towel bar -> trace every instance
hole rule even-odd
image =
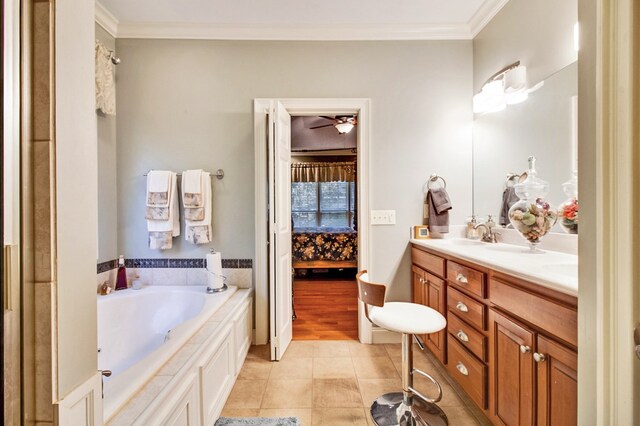
[[[216,177],[220,180],[224,178],[224,173],[223,169],[219,169],[214,173],[210,173],[211,176],[215,176]],[[181,176],[183,174],[181,173],[176,173],[177,176]],[[142,175],[146,177],[148,174],[148,172]],[[151,171],[150,169],[149,171]]]

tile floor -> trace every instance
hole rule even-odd
[[[401,366],[400,344],[374,345],[363,345],[356,341],[293,341],[280,362],[269,362],[268,346],[253,346],[250,351],[222,413],[225,417],[264,417],[297,416],[303,425],[329,425],[333,426],[350,425],[372,425],[369,415],[369,406],[378,395],[401,390],[400,370]],[[488,424],[471,404],[465,395],[458,395],[439,369],[435,366],[431,354],[414,350],[414,366],[428,372],[439,381],[443,389],[443,398],[439,404],[447,415],[451,426]],[[428,394],[433,394],[435,388],[426,379],[416,378],[414,386]]]

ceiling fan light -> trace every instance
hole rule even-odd
[[[337,122],[334,126],[336,129],[340,134],[344,134],[348,133],[354,128],[354,124],[350,122]]]

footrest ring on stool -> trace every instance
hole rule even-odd
[[[430,380],[437,388],[438,392],[438,396],[435,398],[429,398],[424,395],[418,391],[411,387],[409,387],[409,390],[421,399],[429,403],[434,403],[439,402],[442,398],[442,389],[439,383],[430,375],[418,369],[413,368],[411,375],[417,373]]]

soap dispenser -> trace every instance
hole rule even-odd
[[[117,291],[127,289],[128,287],[124,256],[120,254],[118,261],[118,267],[115,290]]]
[[[480,232],[477,228],[476,230],[475,227],[478,223],[475,215],[472,215],[467,221],[466,225],[467,225],[465,234],[466,238],[476,240],[480,238]]]

